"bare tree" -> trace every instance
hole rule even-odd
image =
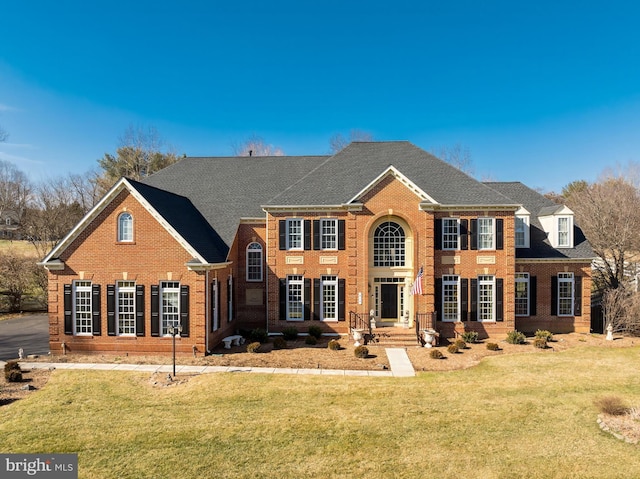
[[[330,154],[336,154],[342,150],[352,142],[358,141],[359,142],[370,142],[374,141],[374,136],[370,133],[362,130],[356,129],[352,129],[349,133],[348,137],[344,137],[341,133],[334,134],[329,140],[330,146]]]
[[[640,295],[636,292],[632,292],[630,288],[620,287],[620,288],[608,290],[603,294],[602,301],[602,305],[605,322],[605,331],[610,325],[613,333],[614,332],[636,335],[640,334]]]
[[[0,253],[0,294],[6,298],[11,312],[16,312],[21,310],[22,299],[26,292],[33,288],[35,275],[38,268],[33,258],[28,257],[13,251],[4,251]]]
[[[254,134],[242,142],[232,144],[233,156],[257,156],[261,157],[266,156],[284,156],[284,151],[280,148],[267,143],[261,137]]]
[[[470,151],[468,147],[457,143],[451,146],[442,147],[434,151],[434,155],[440,158],[470,176],[474,176],[474,169]],[[483,181],[489,181],[489,179],[483,179]]]
[[[14,211],[20,220],[28,203],[31,191],[31,184],[26,175],[11,163],[6,161],[0,160],[0,215],[9,210]]]

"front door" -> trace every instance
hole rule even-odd
[[[381,284],[381,321],[398,321],[398,284]]]

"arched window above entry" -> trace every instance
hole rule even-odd
[[[131,214],[126,212],[119,215],[118,220],[118,242],[133,242],[133,218]]]
[[[247,281],[263,281],[263,251],[262,246],[258,243],[254,242],[247,245],[246,256],[246,277]]]
[[[392,221],[388,221],[380,224],[376,229],[374,235],[374,266],[379,267],[405,266],[405,241],[406,239],[404,229],[397,223]]]

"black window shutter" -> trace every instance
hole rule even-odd
[[[145,336],[144,307],[144,285],[136,285],[136,301],[135,305],[136,309],[136,336]]]
[[[65,284],[63,288],[64,294],[64,334],[71,335],[73,334],[73,324],[72,313],[73,303],[72,298],[73,290],[71,284]]]
[[[500,322],[504,321],[504,297],[503,278],[496,278],[496,321]]]
[[[313,318],[315,320],[320,320],[321,307],[320,300],[321,282],[319,278],[314,278],[313,281],[313,305],[314,303]]]
[[[471,308],[470,306],[470,321],[478,321],[478,280],[474,278],[475,279],[471,279],[470,284]]]
[[[303,223],[304,248],[306,250],[311,250],[311,220],[304,220]]]
[[[551,279],[551,316],[557,316],[558,310],[558,276],[552,276]]]
[[[582,276],[575,276],[574,281],[574,316],[582,316]]]
[[[468,321],[468,302],[469,304],[468,297],[468,278],[460,278],[460,295],[461,317],[461,321]]]
[[[436,314],[436,319],[441,321],[443,317],[442,314],[442,293],[443,285],[442,278],[435,278],[435,291],[434,306]]]
[[[442,219],[438,218],[437,217],[434,221],[434,246],[435,250],[442,250]]]
[[[346,310],[345,306],[346,286],[346,279],[338,279],[338,317],[339,321],[345,321],[345,314]]]
[[[285,250],[286,248],[286,236],[287,224],[286,220],[279,220],[279,250]]]
[[[472,250],[476,250],[478,249],[477,240],[477,219],[473,219],[471,220],[470,221],[470,230],[469,234],[470,238],[470,249]]]
[[[313,223],[313,249],[315,250],[319,250],[321,249],[320,238],[320,220],[313,220],[312,225]]]
[[[503,235],[504,227],[504,221],[502,218],[498,218],[497,220],[496,218],[496,250],[503,250],[504,248],[504,233]]]
[[[345,220],[338,220],[338,249],[341,250],[345,250],[346,246],[345,237]]]
[[[537,316],[537,277],[533,276],[529,280],[529,312],[530,316]]]
[[[181,337],[189,337],[189,318],[190,320],[189,311],[189,285],[181,285],[180,290],[180,325],[182,326],[182,330],[180,334]]]
[[[116,288],[114,284],[107,284],[107,330],[109,336],[116,336],[116,328],[115,307],[116,303],[115,292]]]
[[[305,277],[304,282],[304,305],[303,320],[311,320],[311,279]]]
[[[97,336],[101,335],[101,284],[92,284],[92,333]]]
[[[159,285],[151,285],[151,336],[155,337],[160,336],[159,306]]]
[[[230,289],[231,287],[232,307],[232,317],[234,320],[237,316],[237,301],[236,294],[237,288],[235,287],[235,283],[231,277]]]
[[[280,308],[279,315],[279,320],[286,320],[287,312],[287,282],[285,278],[281,279],[280,278],[279,297]]]
[[[468,220],[464,219],[460,220],[460,249],[463,250],[467,250],[468,248],[468,224],[469,224]]]

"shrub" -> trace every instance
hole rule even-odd
[[[317,343],[317,339],[315,336],[309,335],[305,338],[305,344],[310,345],[316,345]]]
[[[486,348],[491,351],[497,351],[500,349],[498,344],[496,343],[488,342],[490,343],[486,343]]]
[[[248,353],[257,353],[261,346],[261,343],[256,341],[257,342],[252,342],[248,344],[246,349]]]
[[[459,350],[462,350],[466,348],[467,346],[466,342],[463,340],[461,339],[457,339],[454,344],[457,346]]]
[[[19,364],[17,360],[12,360],[5,363],[4,368],[4,373],[6,381],[11,382],[22,382],[22,372]]]
[[[510,331],[507,335],[506,341],[511,344],[525,344],[526,342],[526,337],[523,333],[516,330],[512,331]]]
[[[457,344],[453,343],[454,344],[449,344],[447,348],[447,351],[452,354],[455,354],[459,352],[459,348]]]
[[[433,359],[441,359],[444,357],[441,351],[437,349],[431,349],[430,352],[430,357]]]
[[[335,339],[331,339],[328,343],[328,349],[335,351],[336,351],[341,349],[341,346],[338,340]]]
[[[622,399],[617,396],[604,396],[594,401],[595,405],[599,409],[601,413],[617,416],[624,415],[628,413],[629,409]]]
[[[286,340],[293,340],[297,339],[299,333],[297,328],[294,326],[285,327],[282,331],[283,338]]]
[[[538,330],[534,333],[536,338],[541,338],[545,339],[546,342],[551,342],[553,339],[553,333],[547,330]]]
[[[251,331],[250,335],[250,339],[252,342],[256,342],[265,343],[268,341],[268,335],[267,331],[261,328],[256,328]]]
[[[534,347],[542,349],[546,349],[547,347],[547,339],[543,337],[535,337],[533,343]]]
[[[478,332],[474,331],[467,331],[462,334],[462,340],[463,340],[467,343],[476,343],[478,339]]]
[[[287,347],[287,343],[285,339],[280,336],[278,336],[273,339],[273,349],[284,349]]]
[[[322,330],[319,326],[315,325],[311,325],[308,329],[308,334],[313,337],[319,340],[322,335]]]
[[[357,346],[354,350],[354,353],[355,357],[360,358],[367,358],[369,354],[369,351],[367,347],[363,345],[359,345],[361,346]]]

